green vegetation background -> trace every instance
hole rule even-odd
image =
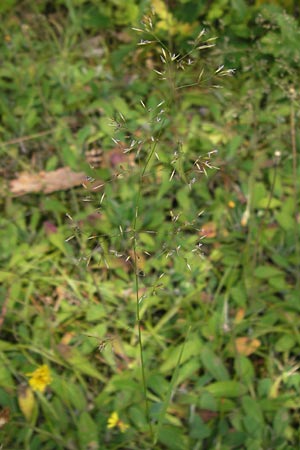
[[[160,42],[138,45],[143,36],[131,28],[141,28],[140,21],[149,10],[150,2],[134,0],[120,1],[73,0],[37,1],[1,0],[0,133],[1,138],[0,297],[1,329],[0,352],[0,443],[3,449],[53,450],[132,449],[152,448],[144,405],[137,332],[132,228],[141,176],[153,135],[158,142],[143,184],[137,227],[140,241],[136,252],[140,292],[141,324],[150,415],[154,426],[162,419],[155,448],[176,450],[197,449],[300,449],[299,422],[299,345],[299,262],[299,131],[300,39],[298,1],[195,0],[153,1],[156,13],[154,28],[157,37],[176,55],[189,52],[190,42],[205,28],[205,39],[217,36],[216,46],[193,52],[190,71],[179,70],[166,80],[190,85],[180,91],[159,78],[164,62]],[[22,172],[31,174],[67,166],[106,183],[98,192],[81,187],[49,194],[29,194],[14,199],[9,182]],[[31,393],[26,374],[45,364],[50,368],[52,381],[44,392]],[[86,155],[98,148],[102,163],[92,170]],[[168,107],[162,126],[159,122],[161,110],[153,115],[162,100]],[[215,81],[214,76],[234,68],[236,76]],[[134,148],[125,158],[117,140]],[[198,85],[189,81],[203,72]]]

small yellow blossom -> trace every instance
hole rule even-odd
[[[119,429],[123,434],[129,427],[129,425],[124,423],[119,417],[118,413],[117,412],[113,412],[110,416],[107,423],[107,428],[119,428]]]
[[[231,200],[228,202],[228,207],[233,209],[234,207],[235,209],[235,202]]]
[[[30,385],[34,391],[38,391],[43,393],[48,385],[52,382],[52,380],[49,367],[46,365],[40,365],[34,372],[28,373],[27,372],[26,376],[30,377],[29,382]]]

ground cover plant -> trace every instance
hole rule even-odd
[[[299,261],[299,167],[297,156],[299,145],[299,12],[293,2],[212,1],[209,5],[197,1],[105,2],[71,0],[48,2],[1,2],[1,125],[1,205],[0,414],[0,441],[3,449],[225,449],[294,449],[299,447]],[[16,196],[13,182],[22,171],[30,181],[65,167],[87,175],[77,188],[33,193]]]

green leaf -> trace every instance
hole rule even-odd
[[[154,392],[162,398],[165,394],[167,391],[169,383],[167,381],[161,374],[155,373],[148,378],[148,387]]]
[[[231,432],[227,434],[224,438],[224,443],[228,445],[229,445],[229,449],[236,449],[240,448],[242,449],[246,441],[247,435],[246,433],[239,431],[234,431],[232,430]]]
[[[67,359],[68,363],[72,366],[74,370],[78,372],[92,377],[101,381],[105,382],[105,378],[93,365],[90,361],[78,352],[77,353],[74,349],[72,356],[71,356]]]
[[[216,380],[220,381],[229,380],[230,377],[228,372],[221,359],[210,349],[206,346],[207,347],[204,347],[201,353],[201,359],[203,364],[205,368]]]
[[[87,412],[83,412],[80,416],[78,426],[78,438],[80,445],[80,450],[85,450],[89,448],[92,448],[96,450],[99,449],[98,434],[98,427],[94,421],[91,417]]]
[[[292,214],[289,215],[283,211],[279,211],[281,212],[275,212],[275,218],[281,227],[286,231],[293,230],[295,227],[295,220],[292,215]]]
[[[255,375],[255,370],[250,359],[243,355],[237,355],[234,362],[235,370],[238,375],[239,379],[240,379],[246,384],[251,383],[254,381]]]
[[[248,434],[249,434],[255,439],[261,439],[262,437],[262,432],[263,430],[262,425],[259,420],[259,419],[252,415],[250,416],[246,415],[243,419],[243,421],[244,427]],[[260,447],[261,446],[257,447],[260,448]]]
[[[280,278],[283,274],[283,272],[279,269],[273,266],[269,266],[265,265],[266,266],[259,266],[255,269],[254,274],[255,277],[262,279],[267,279],[272,277],[276,277],[280,276]]]
[[[231,0],[231,4],[232,8],[235,12],[239,20],[243,20],[249,10],[248,6],[247,5],[244,0]]]
[[[57,420],[56,418],[55,423],[55,429],[56,427],[63,433],[67,432],[69,425],[69,417],[65,404],[57,397],[56,397],[52,399],[53,410],[54,409],[59,419]]]
[[[257,207],[259,208],[266,209],[273,209],[278,207],[281,206],[281,201],[273,197],[274,198],[271,198],[271,201],[269,196],[268,196],[261,199],[257,202]]]
[[[58,411],[56,411],[54,406],[53,403],[48,400],[43,394],[37,393],[39,399],[39,403],[41,406],[43,410],[43,415],[48,418],[47,419],[56,424],[59,420]]]
[[[6,388],[15,388],[15,384],[12,376],[10,372],[6,366],[1,362],[0,367],[0,386]]]
[[[100,319],[106,315],[106,312],[102,304],[95,304],[90,306],[89,307],[86,312],[86,320],[90,322],[99,320]]]
[[[199,399],[199,407],[202,409],[206,409],[212,411],[217,411],[218,409],[218,404],[216,398],[210,393],[206,391],[203,391]]]
[[[129,410],[129,415],[130,419],[136,428],[139,429],[143,430],[147,429],[148,424],[145,416],[144,409],[140,406],[132,406]]]
[[[264,425],[264,421],[262,411],[260,405],[256,400],[249,396],[244,396],[242,399],[242,406],[244,411],[246,415],[253,417],[262,425]]]
[[[194,374],[198,371],[201,366],[201,364],[199,360],[195,358],[192,358],[184,364],[182,365],[178,379],[178,383],[184,382],[187,378],[188,379]]]
[[[165,362],[161,365],[160,370],[163,373],[169,372],[172,369],[177,366],[179,356],[182,352],[182,348],[185,347],[181,362],[185,362],[193,356],[199,355],[201,351],[202,343],[195,333],[191,338],[186,344],[182,344],[176,347],[172,347],[168,349],[164,352],[163,357]]]
[[[278,339],[276,343],[275,342],[275,347],[274,347],[276,352],[285,352],[291,350],[296,344],[295,338],[291,335],[290,334],[286,334],[279,339]]]
[[[56,376],[51,386],[57,396],[59,396],[66,405],[73,405],[77,411],[81,411],[85,409],[87,405],[87,401],[81,387],[77,384],[72,381],[63,379],[60,377]]]
[[[285,433],[290,421],[289,412],[286,408],[280,408],[276,413],[275,417],[273,422],[274,430],[277,436],[285,436]]]
[[[171,426],[164,426],[160,431],[158,439],[158,442],[165,445],[167,449],[172,450],[185,450],[189,447],[188,446],[187,438],[184,436],[182,428]],[[156,446],[155,448],[160,448]]]
[[[202,440],[210,436],[212,432],[212,430],[209,426],[204,424],[203,420],[198,415],[194,415],[193,419],[190,424],[190,435],[193,439]]]
[[[218,398],[222,397],[227,398],[232,398],[239,397],[245,394],[247,390],[247,388],[242,384],[236,381],[232,380],[227,380],[229,381],[222,381],[213,383],[205,387],[206,390],[213,395]]]

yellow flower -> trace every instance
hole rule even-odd
[[[119,417],[118,413],[117,412],[113,412],[110,416],[107,423],[107,428],[119,428],[119,429],[123,434],[129,427],[129,425],[124,423]]]
[[[34,391],[38,391],[43,393],[48,385],[52,382],[52,380],[49,367],[46,365],[41,365],[41,366],[37,368],[34,372],[28,373],[27,372],[26,376],[30,377],[29,382],[30,385]]]
[[[235,202],[231,200],[228,202],[228,207],[233,209],[234,207],[235,209]]]
[[[113,412],[110,416],[108,420],[108,422],[107,427],[109,428],[113,428],[117,426],[119,419],[118,413],[117,412]]]

